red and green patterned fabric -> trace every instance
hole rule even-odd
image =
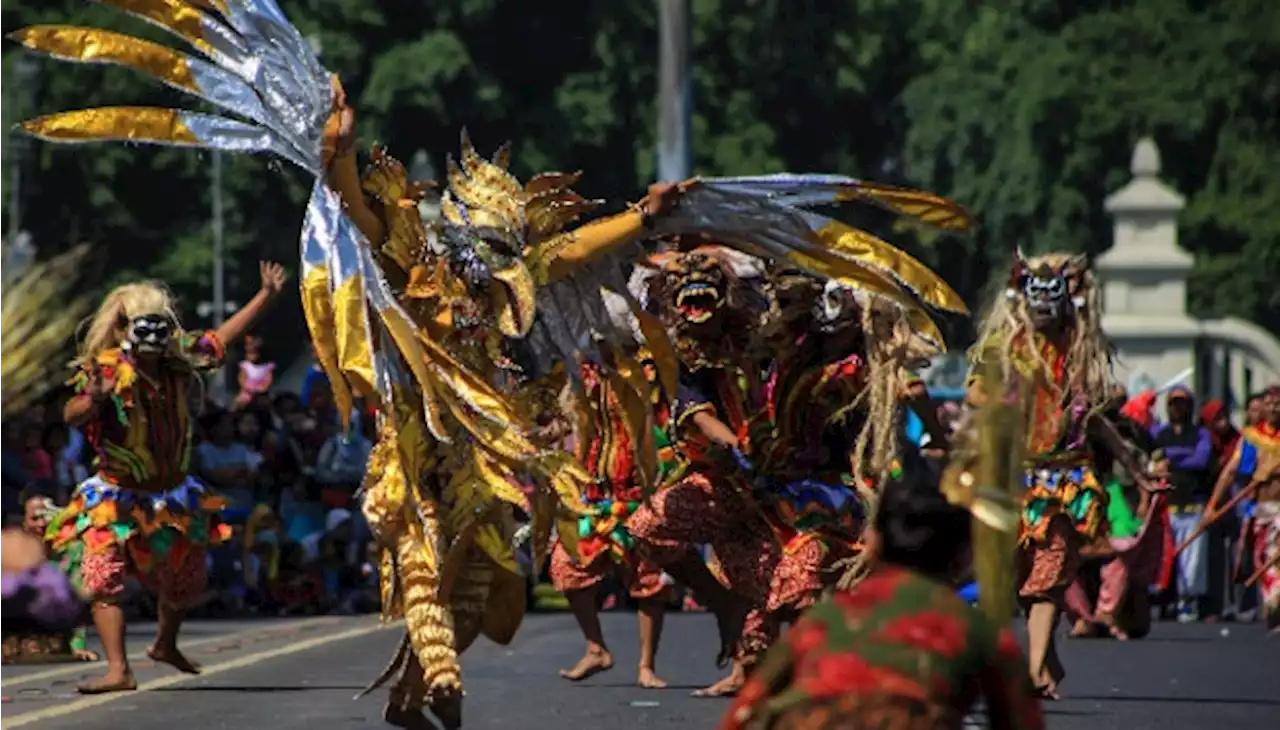
[[[953,588],[897,566],[882,566],[854,588],[812,607],[771,651],[740,692],[720,727],[724,730],[755,728],[830,728],[885,727],[915,729],[958,728],[980,695],[985,698],[991,726],[999,730],[1044,730],[1044,719],[1026,674],[1026,662],[1010,631],[998,628],[956,595]]]

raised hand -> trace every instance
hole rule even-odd
[[[646,215],[653,216],[660,215],[676,207],[681,196],[698,181],[692,179],[676,183],[656,183],[650,186],[647,194],[640,204],[640,208]]]
[[[272,297],[279,294],[287,280],[288,276],[283,266],[279,263],[263,261],[259,263],[261,280],[261,291]]]
[[[347,104],[345,92],[339,79],[335,74],[332,78],[332,109],[331,114],[325,125],[323,140],[323,160],[326,168],[335,157],[348,153],[353,148],[356,140],[355,129],[355,111]]]

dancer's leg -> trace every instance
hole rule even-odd
[[[85,554],[79,567],[81,585],[86,594],[93,596],[92,610],[94,623],[103,645],[107,663],[107,673],[100,679],[78,686],[79,693],[95,694],[136,689],[136,682],[127,658],[125,639],[125,620],[123,611],[117,602],[123,592],[126,569],[123,546],[115,545],[109,548]]]
[[[651,598],[641,601],[638,612],[641,656],[638,671],[638,684],[642,687],[652,689],[667,688],[667,683],[655,673],[657,649],[660,641],[665,615],[665,598]]]
[[[733,510],[740,500],[734,495],[720,495],[706,475],[694,473],[680,483],[660,491],[630,517],[627,528],[636,539],[638,556],[658,566],[691,590],[716,615],[721,644],[716,664],[723,665],[733,655],[749,605],[714,577],[696,550],[698,544],[714,544],[733,522],[741,519],[741,510]]]
[[[1064,517],[1054,517],[1048,528],[1043,543],[1030,546],[1025,557],[1028,562],[1027,575],[1021,586],[1020,595],[1029,606],[1027,613],[1029,672],[1033,684],[1047,698],[1057,699],[1057,687],[1066,675],[1056,651],[1053,633],[1059,619],[1065,589],[1076,577],[1079,557],[1076,551],[1073,525]]]
[[[661,569],[633,553],[631,564],[636,567],[626,578],[630,595],[639,602],[638,613],[640,640],[640,659],[636,684],[644,688],[659,689],[667,687],[667,683],[656,674],[656,656],[664,622],[666,606],[670,597],[670,590],[664,583]]]
[[[559,670],[560,676],[571,681],[578,681],[612,668],[613,660],[604,639],[596,603],[599,583],[603,580],[608,555],[601,555],[588,566],[581,566],[568,552],[558,540],[552,549],[549,571],[553,586],[564,595],[586,641],[586,649],[583,657],[572,668]]]
[[[573,668],[560,670],[560,676],[571,681],[578,681],[612,668],[613,659],[605,643],[596,606],[597,586],[592,586],[587,588],[571,591],[565,594],[572,612],[586,640],[586,650],[583,656]]]
[[[197,665],[182,654],[177,645],[177,639],[187,607],[205,592],[208,582],[205,548],[190,543],[184,538],[178,537],[168,553],[155,567],[153,579],[158,595],[158,621],[156,639],[146,654],[154,661],[169,664],[183,673],[198,674],[200,670]]]

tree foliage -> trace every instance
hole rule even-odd
[[[928,0],[690,0],[693,60],[695,171],[710,175],[792,170],[837,172],[918,185],[950,195],[979,213],[984,229],[970,242],[897,234],[976,303],[991,269],[1001,270],[1012,247],[1100,251],[1110,244],[1110,224],[1101,201],[1127,180],[1129,154],[1138,138],[1154,134],[1163,153],[1165,178],[1189,198],[1182,223],[1183,245],[1196,254],[1191,303],[1199,313],[1244,315],[1279,332],[1280,222],[1280,78],[1271,72],[1280,62],[1280,7],[1262,0],[1139,2],[1015,0],[999,4]],[[484,152],[511,138],[516,173],[584,167],[583,191],[619,204],[637,198],[654,173],[657,7],[655,0],[562,0],[551,4],[485,0],[280,0],[287,14],[320,44],[324,64],[339,73],[358,109],[364,142],[383,141],[404,160],[425,148],[441,170],[464,125]],[[57,250],[90,241],[98,252],[97,285],[144,274],[166,278],[189,306],[208,297],[210,285],[210,157],[196,152],[106,145],[87,148],[32,144],[23,158],[23,224],[42,248]],[[226,156],[223,179],[232,299],[249,295],[260,256],[292,262],[307,181],[294,169],[260,159]],[[100,104],[182,103],[186,100],[115,67],[77,67],[41,60],[35,83],[15,83],[16,47],[5,46],[4,122],[26,115]],[[7,4],[2,15],[6,29],[39,22],[91,24],[173,41],[157,29],[81,0]],[[5,141],[5,181],[21,147]]]

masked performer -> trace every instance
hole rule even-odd
[[[741,683],[746,668],[771,640],[764,621],[769,579],[780,555],[758,508],[744,492],[730,461],[718,457],[727,449],[748,453],[750,419],[763,405],[760,373],[750,353],[751,333],[759,329],[769,308],[761,290],[750,282],[763,277],[763,263],[729,248],[690,238],[675,242],[675,250],[653,256],[649,262],[650,276],[643,278],[642,298],[659,313],[675,347],[680,366],[679,381],[672,407],[673,432],[679,454],[689,462],[688,472],[635,511],[629,526],[643,555],[689,587],[716,614],[721,631],[722,648],[718,663],[733,659],[734,670],[727,678],[698,694],[712,696],[734,692]],[[721,579],[712,573],[696,548],[701,544],[712,547]]]
[[[146,652],[150,658],[192,674],[199,669],[177,649],[178,633],[185,610],[206,588],[205,546],[229,536],[229,528],[218,521],[215,512],[225,503],[188,474],[192,443],[191,410],[201,386],[199,372],[213,370],[222,364],[224,344],[239,339],[280,291],[286,276],[278,264],[262,263],[260,293],[216,331],[189,334],[181,328],[172,296],[159,284],[146,282],[124,285],[110,292],[91,320],[76,364],[78,371],[73,381],[76,394],[63,409],[67,424],[83,429],[98,458],[98,472],[78,487],[69,505],[51,522],[48,533],[55,554],[93,603],[94,622],[103,643],[108,664],[106,676],[79,688],[82,694],[134,689],[136,685],[125,651],[123,610],[118,604],[127,577],[133,574],[158,593],[159,618],[156,639]]]
[[[536,445],[539,422],[521,394],[553,373],[555,363],[594,362],[628,402],[647,403],[648,387],[635,360],[608,338],[606,290],[625,296],[627,271],[641,237],[700,233],[835,278],[855,280],[864,270],[825,239],[828,220],[806,208],[848,199],[947,218],[950,205],[923,194],[842,177],[793,175],[701,180],[658,188],[628,212],[570,230],[568,225],[595,205],[570,191],[573,175],[543,174],[522,185],[508,172],[506,151],[486,161],[467,143],[450,171],[442,221],[428,228],[414,210],[424,187],[408,183],[403,167],[379,151],[362,180],[354,156],[354,115],[338,85],[273,0],[238,0],[197,6],[178,0],[139,10],[134,3],[110,0],[190,42],[202,59],[144,40],[89,28],[38,26],[13,35],[22,44],[65,60],[122,64],[199,98],[233,117],[161,108],[114,107],[51,114],[22,124],[32,135],[56,142],[122,140],[281,156],[315,178],[302,234],[302,296],[317,355],[331,380],[341,412],[347,412],[354,392],[379,404],[379,441],[370,465],[364,508],[383,551],[381,568],[384,613],[405,615],[408,635],[385,677],[402,668],[385,715],[393,723],[421,728],[430,723],[420,711],[428,706],[447,727],[460,725],[461,685],[456,655],[482,633],[497,641],[509,641],[523,615],[524,582],[511,555],[512,505],[533,514],[537,541],[546,540],[561,508],[585,513],[579,496],[591,477],[572,457]],[[643,483],[657,482],[657,460],[649,408],[625,408]],[[635,312],[668,393],[676,388],[676,366],[661,326],[640,311]],[[752,239],[761,219],[771,220],[770,236]],[[519,486],[524,475],[541,492],[529,497]]]
[[[1090,445],[1097,442],[1131,474],[1139,488],[1148,488],[1143,472],[1112,423],[1100,412],[1111,398],[1111,349],[1099,324],[1098,292],[1085,258],[1054,254],[1028,260],[1015,253],[1010,282],[988,316],[971,357],[976,367],[993,360],[1002,363],[1007,383],[992,383],[976,369],[969,383],[968,402],[974,406],[1006,388],[1030,388],[1030,414],[1025,450],[1025,492],[1023,498],[1021,545],[1023,577],[1018,592],[1027,610],[1031,678],[1041,694],[1054,699],[1064,674],[1052,640],[1065,593],[1078,571],[1080,545],[1107,537],[1105,492],[1092,471]]]
[[[774,335],[765,340],[775,358],[766,389],[769,417],[757,434],[756,474],[764,480],[756,495],[782,548],[782,559],[773,574],[767,607],[770,623],[790,622],[819,598],[837,564],[853,568],[846,584],[856,577],[856,557],[863,518],[875,501],[875,485],[899,469],[898,418],[902,405],[915,405],[935,442],[944,449],[948,440],[922,384],[910,372],[944,349],[926,309],[875,293],[791,272],[780,272],[773,277],[777,310]],[[912,278],[915,291],[937,292],[933,306],[962,314],[966,310],[959,295],[924,267],[900,254],[912,267],[899,273]],[[921,331],[912,320],[930,323]]]
[[[1232,486],[1249,491],[1239,499],[1251,501],[1249,521],[1253,553],[1253,562],[1261,592],[1264,617],[1269,630],[1280,629],[1280,499],[1280,387],[1274,386],[1266,392],[1263,401],[1263,420],[1244,429],[1235,451],[1220,475],[1206,510],[1206,515],[1215,515]]]

